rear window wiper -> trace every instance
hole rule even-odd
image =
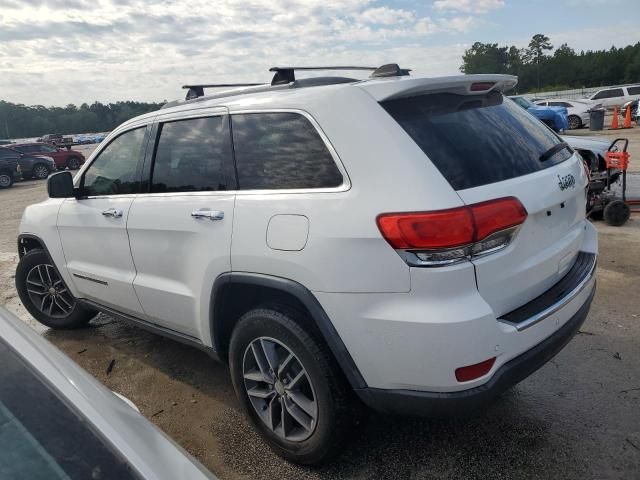
[[[557,153],[565,149],[570,149],[568,150],[572,151],[570,146],[565,142],[562,142],[555,145],[549,149],[541,155],[540,156],[538,161],[543,162],[554,156]]]

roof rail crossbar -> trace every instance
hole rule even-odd
[[[203,96],[204,96],[204,89],[207,88],[232,87],[244,87],[264,85],[261,83],[235,83],[233,84],[208,84],[186,85],[182,86],[183,89],[188,89],[186,96],[186,100],[189,100]]]
[[[276,72],[272,80],[271,85],[276,85],[287,84],[295,81],[295,71],[297,70],[301,71],[324,70],[352,70],[350,71],[360,70],[375,71],[377,67],[349,66],[327,66],[323,67],[273,67],[268,70],[271,72]]]

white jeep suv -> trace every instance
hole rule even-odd
[[[368,80],[328,77],[295,80],[293,69],[278,69],[271,85],[247,87],[203,97],[202,86],[192,86],[187,100],[125,122],[108,136],[73,179],[68,171],[51,176],[48,185],[50,199],[25,209],[18,241],[20,259],[15,280],[23,303],[36,319],[53,328],[80,328],[99,310],[200,348],[230,365],[233,385],[248,418],[277,453],[304,465],[321,463],[338,451],[362,403],[379,411],[426,415],[462,415],[476,410],[544,364],[567,343],[586,318],[595,289],[597,234],[585,217],[587,176],[581,159],[559,137],[501,93],[517,84],[513,76],[487,75],[415,78],[393,65],[376,70]]]

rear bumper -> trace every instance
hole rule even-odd
[[[373,409],[387,413],[436,417],[443,416],[461,416],[470,414],[487,406],[498,396],[533,373],[554,357],[571,339],[577,332],[586,319],[595,291],[595,282],[593,282],[587,300],[571,318],[553,334],[537,345],[502,365],[493,375],[489,381],[477,387],[461,391],[444,393],[406,390],[395,390],[371,388],[355,390],[363,402]]]

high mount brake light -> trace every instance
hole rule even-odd
[[[474,82],[476,83],[472,83],[470,87],[470,91],[485,91],[491,89],[495,84],[495,82]]]
[[[494,252],[507,246],[516,234],[519,226],[526,220],[527,211],[516,197],[505,197],[488,201],[452,209],[428,212],[392,213],[381,214],[377,218],[377,224],[383,236],[392,247],[400,252],[408,263],[418,266],[435,266],[456,263],[467,258]]]

